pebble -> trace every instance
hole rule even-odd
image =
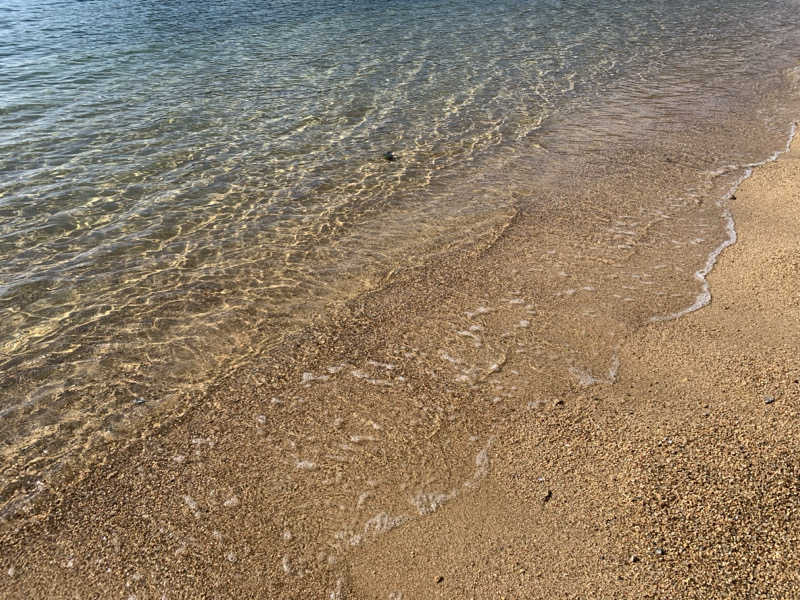
[[[632,555],[629,560],[630,563],[636,563],[640,562],[640,558],[636,555]]]
[[[767,405],[772,403],[775,402],[775,397],[769,395],[764,397],[764,401]]]
[[[662,548],[656,548],[655,550],[655,554],[658,556],[664,556],[666,553],[664,549]]]

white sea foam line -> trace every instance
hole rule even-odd
[[[715,265],[720,255],[725,249],[734,244],[738,240],[734,219],[729,207],[724,206],[723,216],[726,222],[726,230],[729,237],[710,253],[704,267],[693,275],[702,285],[702,291],[691,306],[669,315],[651,317],[650,322],[661,322],[676,319],[706,306],[711,300],[710,288],[707,277]],[[789,135],[784,149],[775,152],[765,160],[744,165],[740,167],[745,169],[744,173],[721,199],[718,203],[729,200],[741,184],[752,175],[753,169],[774,161],[781,155],[789,151],[794,138],[797,132],[797,123],[793,122],[790,127]]]

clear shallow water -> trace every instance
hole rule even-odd
[[[761,159],[783,145],[789,122],[784,101],[793,89],[784,69],[796,67],[800,40],[796,1],[690,2],[242,2],[6,2],[0,10],[0,345],[0,435],[3,458],[0,501],[6,500],[99,432],[110,431],[140,398],[150,406],[179,391],[201,389],[213,373],[250,359],[336,301],[365,290],[390,269],[416,262],[449,243],[469,243],[516,208],[556,212],[560,220],[581,219],[597,229],[595,253],[604,257],[664,243],[663,262],[677,265],[670,277],[655,278],[663,295],[689,306],[697,290],[691,275],[726,232],[713,203],[702,215],[694,209],[702,200],[718,196],[737,175],[736,168],[717,175],[718,167]],[[602,269],[585,257],[585,236],[570,241],[562,230],[562,242],[575,245],[573,270],[603,281]],[[607,303],[639,300],[631,290],[607,289]],[[672,224],[656,240],[640,232],[669,217]],[[393,163],[381,159],[388,149],[401,157]]]

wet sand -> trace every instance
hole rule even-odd
[[[800,598],[800,562],[796,550],[800,535],[800,413],[800,360],[798,356],[800,301],[797,285],[800,266],[800,151],[796,142],[792,153],[760,168],[739,188],[732,206],[740,241],[725,252],[710,278],[713,303],[676,321],[646,327],[632,334],[620,347],[620,376],[613,385],[599,386],[552,409],[520,421],[496,447],[492,474],[478,492],[403,531],[384,536],[370,553],[356,558],[353,573],[355,597],[388,598],[390,589],[404,590],[404,597],[525,598]]]
[[[800,239],[800,148],[758,169],[737,191],[732,206],[740,241],[724,252],[710,277],[713,303],[680,319],[641,326],[649,308],[592,307],[592,321],[579,317],[589,305],[578,292],[565,297],[552,293],[564,285],[525,268],[537,262],[560,224],[558,215],[519,211],[475,248],[445,253],[426,267],[401,273],[371,294],[351,303],[281,349],[219,381],[202,403],[177,421],[154,426],[134,444],[109,450],[107,459],[56,492],[45,492],[33,516],[22,513],[0,525],[0,596],[7,598],[365,598],[787,598],[800,597],[800,418],[800,360],[795,349],[800,338]]]

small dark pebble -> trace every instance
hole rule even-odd
[[[774,402],[775,402],[775,398],[772,396],[765,396],[764,399],[765,404],[770,404]]]
[[[444,579],[444,577],[443,576],[439,576],[436,581],[437,584],[439,584],[443,583]]]
[[[552,497],[553,493],[552,490],[548,489],[546,494],[543,498],[543,503],[546,503],[550,501]]]
[[[666,553],[664,549],[662,548],[656,548],[655,550],[655,554],[659,556],[664,556]]]
[[[563,406],[564,404],[564,400],[560,398],[558,399],[556,399],[553,403],[554,406]]]
[[[735,200],[737,199],[735,194],[732,194],[730,197],[731,200]]]
[[[390,152],[386,152],[383,156],[385,160],[390,161],[394,161],[398,158],[393,152],[389,151]]]
[[[146,402],[145,398],[144,398],[140,396],[135,399],[134,402],[135,405],[140,405],[145,403]]]
[[[640,562],[640,558],[638,556],[634,555],[632,555],[629,560],[631,564],[632,563],[636,563]]]

